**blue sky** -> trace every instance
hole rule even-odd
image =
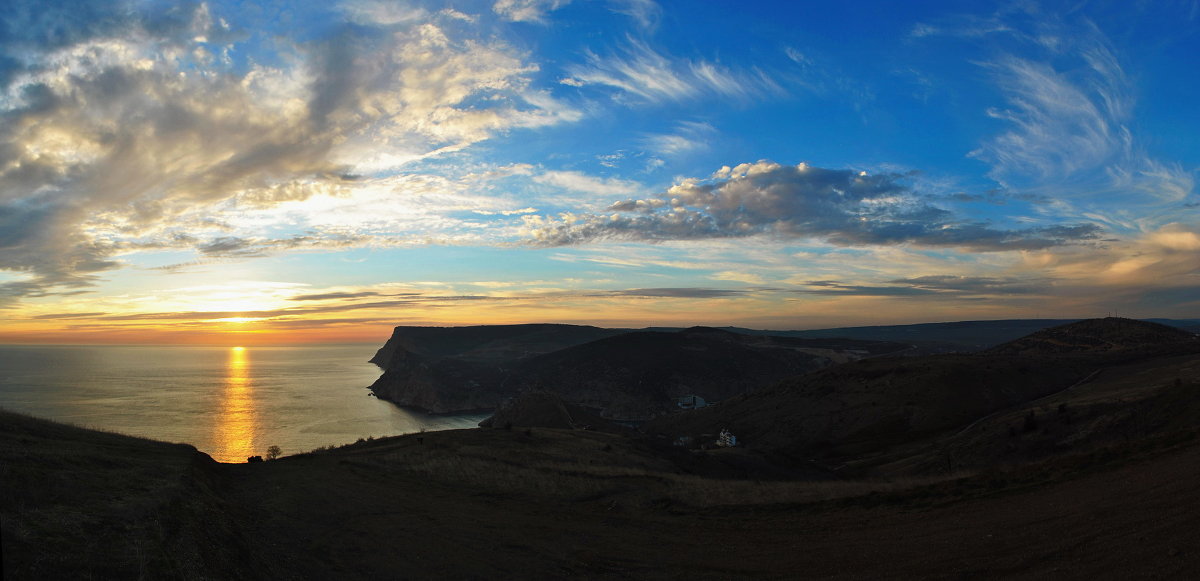
[[[628,326],[709,324],[780,328],[1020,317],[1200,316],[1200,200],[1195,191],[1199,147],[1198,2],[841,2],[656,2],[652,0],[504,0],[469,2],[16,2],[0,19],[0,341],[221,341],[231,333],[249,340],[370,340],[395,324],[562,322]]]

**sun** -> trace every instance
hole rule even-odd
[[[231,348],[232,351],[239,352],[245,351],[245,347],[241,346],[235,346]]]
[[[226,317],[224,318],[214,319],[214,321],[224,323],[239,324],[243,324],[256,321],[262,320],[262,317]]]

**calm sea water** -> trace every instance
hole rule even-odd
[[[367,387],[380,375],[380,369],[366,362],[375,352],[376,344],[279,347],[136,346],[0,346],[0,407],[44,418],[165,441],[189,443],[220,461],[243,462],[249,455],[264,454],[269,446],[278,445],[285,454],[305,452],[321,446],[346,444],[367,436],[379,437],[420,431],[473,427],[487,415],[431,416],[400,408],[370,396]]]

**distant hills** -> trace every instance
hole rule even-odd
[[[707,401],[719,401],[833,365],[887,354],[913,356],[925,354],[979,352],[1073,320],[1027,320],[971,321],[889,326],[852,327],[803,331],[770,331],[739,328],[691,328],[609,329],[587,326],[544,324],[453,327],[396,327],[392,336],[371,360],[384,371],[371,388],[379,398],[435,413],[447,413],[495,409],[508,399],[529,391],[553,391],[570,404],[588,407],[611,419],[642,420],[674,409],[673,399],[694,394]],[[1183,332],[1200,332],[1199,320],[1159,320]]]
[[[751,334],[764,334],[808,338],[820,338],[839,337],[908,343],[917,347],[921,353],[957,352],[977,351],[1020,338],[1044,329],[1076,322],[1081,319],[1014,319],[1004,320],[944,322],[901,325],[847,327],[797,331],[768,331],[733,328],[728,330]],[[1151,319],[1147,321],[1181,329],[1193,333],[1200,333],[1200,319]]]
[[[1156,323],[1108,317],[1059,325],[980,352],[860,360],[791,379],[705,409],[660,417],[643,428],[672,438],[708,439],[720,429],[730,429],[752,448],[799,462],[816,460],[835,467],[847,458],[912,452],[894,452],[912,442],[933,442],[1002,410],[1020,409],[1024,415],[1032,410],[1023,407],[1088,382],[1089,386],[1109,376],[1142,368],[1147,386],[1172,386],[1183,379],[1171,362],[1200,360],[1200,338],[1185,331]],[[1009,434],[1028,432],[1040,412],[1027,422],[1023,414],[1005,419],[1008,423],[991,428],[1001,443],[1016,447]],[[1107,416],[1071,438],[1078,442],[1093,440],[1126,420]],[[1064,411],[1074,406],[1063,399]],[[1067,410],[1055,417],[1068,418]]]
[[[371,388],[379,398],[437,413],[496,408],[505,400],[527,391],[553,391],[569,403],[590,407],[610,419],[641,420],[675,409],[675,398],[694,394],[707,401],[720,400],[837,363],[909,349],[908,344],[850,339],[813,339],[751,335],[701,327],[676,331],[630,331],[559,325],[517,325],[449,328],[397,327],[389,341],[372,360],[385,370]]]

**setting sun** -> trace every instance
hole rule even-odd
[[[212,319],[216,322],[236,324],[243,324],[255,321],[263,320],[259,317],[224,317],[226,318]]]

